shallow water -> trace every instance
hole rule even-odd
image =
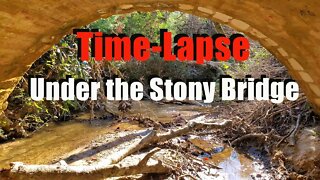
[[[77,118],[69,122],[55,123],[50,123],[48,127],[43,128],[28,138],[20,139],[0,145],[0,168],[9,167],[9,162],[20,161],[26,163],[33,163],[37,164],[46,163],[50,163],[62,155],[88,143],[98,136],[104,133],[113,133],[117,128],[123,130],[135,130],[140,128],[136,125],[132,125],[129,123],[122,123],[110,127],[112,120],[101,120],[87,121],[91,118],[89,113],[80,113]],[[171,121],[174,116],[181,113],[184,117],[190,117],[198,114],[201,109],[209,109],[197,106],[176,105],[170,104],[161,105],[147,101],[141,101],[139,102],[134,102],[132,110],[124,115],[129,116],[133,116],[140,115],[144,117],[148,117],[163,122]],[[108,105],[113,111],[117,111],[117,103],[109,103]],[[102,112],[96,112],[95,115],[99,117],[105,114]]]
[[[205,161],[218,167],[223,169],[216,170],[216,169],[212,170],[212,174],[219,174],[220,178],[230,179],[235,180],[239,180],[252,179],[251,176],[253,174],[262,174],[263,165],[252,158],[250,158],[241,153],[238,152],[234,149],[226,145],[220,143],[216,143],[211,141],[207,138],[196,138],[192,138],[188,140],[197,147],[206,152],[198,156]],[[210,176],[201,176],[206,179]]]
[[[213,110],[210,106],[189,105],[167,104],[161,104],[155,103],[151,101],[139,101],[137,102],[133,102],[133,104],[132,108],[129,112],[124,115],[129,116],[140,116],[145,118],[149,118],[153,120],[163,122],[163,123],[172,121],[173,118],[179,115],[183,116],[187,120],[192,118],[201,114],[206,114]],[[115,104],[110,102],[108,105],[108,109],[112,109],[113,111],[117,111],[117,104]]]
[[[108,132],[108,128],[105,124],[101,124],[101,126],[95,126],[88,123],[84,123],[72,121],[59,124],[52,124],[48,127],[42,129],[29,138],[21,139],[11,142],[0,145],[0,168],[8,167],[8,163],[16,161],[19,161],[27,163],[34,163],[38,164],[45,163],[49,163],[63,154],[89,142],[97,136],[102,133]]]
[[[235,150],[228,146],[225,150],[212,156],[210,160],[213,163],[218,165],[218,167],[222,168],[221,172],[226,173],[226,176],[230,179],[236,180],[237,179],[250,179],[250,175],[255,172],[254,165],[254,160],[250,159],[242,154],[240,154]]]

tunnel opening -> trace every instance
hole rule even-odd
[[[181,79],[181,75],[186,74],[190,71],[202,71],[200,77],[212,78],[213,79],[217,78],[217,74],[228,72],[232,77],[240,77],[250,71],[254,76],[259,76],[258,68],[266,74],[280,78],[289,77],[283,66],[279,64],[275,58],[269,54],[269,52],[260,45],[252,42],[257,50],[259,51],[252,56],[256,58],[268,57],[268,61],[262,61],[256,64],[250,60],[245,64],[232,64],[227,63],[215,64],[210,64],[205,67],[201,67],[195,64],[188,65],[178,62],[171,65],[162,62],[157,55],[154,55],[154,61],[150,61],[149,64],[144,64],[131,62],[125,64],[121,62],[115,64],[106,62],[99,64],[89,62],[87,63],[78,62],[78,60],[73,60],[73,63],[77,64],[72,71],[78,76],[86,79],[90,76],[99,76],[107,74],[107,70],[102,70],[102,66],[107,67],[108,75],[115,74],[122,77],[121,71],[125,72],[124,76],[131,80],[138,79],[142,81],[148,79],[142,74],[156,75],[164,77],[172,76]],[[210,19],[215,19],[223,24],[215,23],[210,20],[204,20],[214,23],[210,25],[218,31],[226,31],[235,32],[231,28],[221,25],[228,24],[258,40],[277,57],[279,57],[279,61],[289,69],[289,73],[292,73],[293,77],[299,81],[302,88],[308,93],[312,93],[317,92],[317,88],[313,78],[305,71],[300,62],[293,58],[289,58],[289,54],[282,47],[278,46],[276,42],[268,38],[263,34],[246,23],[221,13],[217,13],[208,8],[191,6],[186,4],[179,4],[178,7],[184,10],[192,9],[192,14],[196,14],[205,17],[210,17]],[[70,44],[66,41],[60,41],[59,45],[55,45],[51,51],[46,53],[29,69],[28,73],[35,73],[36,66],[47,62],[45,59],[54,57],[67,59],[69,53],[76,53],[74,50],[74,44]],[[270,104],[266,107],[264,103],[257,109],[260,111],[268,110],[268,108],[275,108],[274,111],[278,111],[282,108],[289,107],[288,109],[299,106],[301,108],[286,113],[291,114],[297,114],[302,109],[307,113],[305,123],[310,119],[315,120],[315,116],[309,109],[309,104],[305,103],[305,97],[302,97],[297,103],[292,105],[284,103],[278,107]],[[54,35],[41,38],[41,41],[48,45],[42,51],[49,48],[53,42],[55,42],[58,36]],[[274,114],[267,113],[262,114],[266,117],[254,113],[250,114],[251,121],[255,121],[255,118],[273,118]],[[76,104],[84,109],[90,110],[91,107],[101,108],[99,104],[90,102],[86,106],[80,103]],[[134,5],[120,5],[117,13],[131,11]],[[28,114],[25,117],[33,123],[43,120]],[[275,127],[281,125],[276,123],[271,127],[265,127],[262,133],[269,133]],[[109,10],[103,9],[96,11],[102,16],[109,16]],[[81,72],[76,69],[95,69],[91,75],[83,74],[88,72]],[[277,132],[284,131],[279,135],[284,135],[288,127],[282,125]],[[114,30],[118,33],[124,30],[120,22]],[[98,26],[103,24],[99,24],[99,21],[109,21],[105,19],[94,22],[87,26],[94,25]],[[190,78],[199,78],[199,73],[197,72],[188,76]],[[56,115],[60,116],[66,106],[60,104],[61,111]],[[25,81],[23,77],[18,86],[23,88]],[[61,116],[63,120],[70,115],[70,111]],[[8,117],[12,118],[15,113],[6,112]],[[259,107],[254,105],[260,102],[256,102],[246,105],[253,107]],[[13,106],[10,107],[10,98],[12,101],[12,94],[9,98],[9,112]],[[61,68],[70,68],[66,62]],[[17,127],[23,127],[19,119]],[[281,122],[281,118],[287,114],[283,113],[278,120]],[[64,39],[75,38],[68,35]],[[262,64],[266,65],[265,68],[258,67]],[[43,74],[50,75],[50,71],[47,71]],[[33,104],[37,109],[40,104]],[[15,82],[15,79],[10,79],[9,82]],[[41,111],[46,111],[46,109],[40,107]],[[272,72],[270,70],[268,66],[273,67]],[[124,103],[124,106],[130,106],[132,105]],[[263,123],[258,121],[257,125],[261,125]],[[118,16],[119,20],[124,16]],[[222,108],[228,108],[228,104]],[[31,131],[36,127],[30,127]],[[68,52],[62,49],[69,49]],[[182,78],[184,81],[189,78]],[[113,21],[117,23],[117,18]],[[150,34],[155,31],[150,30]],[[312,98],[312,102],[317,99]],[[51,117],[46,117],[43,119],[48,119]],[[23,137],[23,129],[21,129],[22,135]],[[163,3],[161,6],[166,7]],[[298,115],[295,119],[297,122]],[[180,104],[180,102],[172,102]],[[57,108],[53,110],[59,111]],[[218,110],[223,112],[223,109]],[[173,70],[179,70],[173,72]],[[60,73],[57,77],[61,75]],[[238,129],[236,130],[243,131]]]

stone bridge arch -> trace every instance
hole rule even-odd
[[[156,0],[42,0],[0,0],[0,113],[7,107],[6,99],[17,83],[33,62],[66,34],[71,33],[73,29],[87,24],[102,17],[108,17],[112,15],[137,11],[150,11],[157,10],[180,11],[211,19],[230,26],[258,41],[281,61],[288,69],[290,73],[304,91],[317,112],[320,112],[320,47],[318,43],[320,39],[320,1],[310,0],[299,1],[259,0]]]

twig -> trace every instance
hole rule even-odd
[[[279,147],[280,144],[293,133],[294,129],[294,128],[286,135],[277,143],[276,147]]]
[[[289,144],[290,146],[294,146],[295,144],[295,136],[299,126],[301,118],[301,114],[299,114],[296,122],[296,125],[293,131],[289,137]]]
[[[161,150],[161,149],[157,147],[157,148],[152,149],[149,153],[148,151],[148,154],[139,162],[138,166],[142,166],[140,167],[147,165],[148,160],[152,157],[150,156],[152,156],[157,152]]]

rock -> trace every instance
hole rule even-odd
[[[314,128],[308,128],[302,129],[300,133],[298,135],[297,133],[297,138],[296,145],[293,147],[283,147],[282,151],[283,151],[290,161],[295,171],[299,172],[297,173],[302,173],[307,176],[311,177],[315,179],[320,179],[320,144],[320,140],[319,131],[320,127],[316,127]]]

